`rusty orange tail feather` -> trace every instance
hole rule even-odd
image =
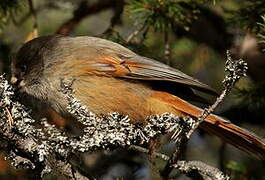
[[[257,156],[263,160],[265,160],[265,141],[252,133],[244,129],[239,127],[224,119],[218,116],[211,114],[200,124],[200,128],[201,128],[210,133],[216,135],[226,142],[233,145],[238,148],[246,152],[250,152]],[[188,115],[192,117],[199,117],[203,110],[177,97],[167,93],[161,92],[157,92],[153,94],[153,97],[159,99],[164,102],[168,103],[177,113],[181,112]]]

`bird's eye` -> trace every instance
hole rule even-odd
[[[22,72],[26,72],[27,66],[25,65],[21,65],[20,68]]]

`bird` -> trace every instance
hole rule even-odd
[[[74,89],[73,95],[92,112],[98,115],[116,112],[129,116],[132,123],[138,123],[145,124],[148,116],[156,114],[172,113],[178,116],[189,116],[196,119],[202,113],[202,109],[190,103],[189,101],[201,101],[194,91],[199,91],[216,96],[216,91],[207,85],[188,75],[176,69],[157,61],[137,54],[125,47],[117,43],[96,37],[84,36],[76,36],[50,35],[36,38],[24,44],[17,53],[12,63],[12,74],[11,83],[17,84],[22,92],[46,104],[63,117],[67,117],[69,114],[67,110],[68,102],[64,94],[60,91],[62,79],[72,81],[71,87]],[[208,132],[218,136],[223,140],[248,153],[252,153],[262,159],[265,159],[265,143],[263,139],[219,116],[211,114],[203,120],[199,127]]]

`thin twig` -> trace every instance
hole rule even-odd
[[[221,94],[216,100],[213,105],[212,105],[209,107],[204,109],[204,110],[198,118],[197,122],[187,135],[187,138],[189,138],[194,131],[196,129],[197,129],[200,124],[207,116],[213,112],[224,99],[234,86],[234,85],[242,76],[246,76],[247,64],[241,59],[237,60],[233,60],[231,57],[230,51],[227,51],[227,58],[225,71],[229,72],[228,73],[228,74],[224,79],[223,81],[224,89]]]
[[[30,10],[32,14],[33,20],[33,37],[38,37],[38,28],[37,15],[35,10],[34,7],[32,0],[28,0]]]
[[[8,123],[10,128],[11,128],[14,122],[14,121],[10,112],[8,108],[6,107],[5,106],[6,113],[7,111]]]
[[[146,153],[149,153],[150,151],[151,150],[142,147],[140,146],[132,145],[128,147],[130,148],[128,149],[132,149],[140,152]],[[153,155],[162,159],[166,161],[170,160],[169,159],[169,156],[165,155],[166,154],[154,152]]]
[[[164,54],[167,66],[168,65],[170,65],[170,46],[168,36],[168,32],[165,32],[164,35],[165,47]]]
[[[227,180],[230,178],[218,169],[208,165],[200,161],[179,161],[175,164],[171,166],[179,170],[183,173],[190,177],[194,177],[196,179],[200,179],[199,176],[204,179],[219,180]]]
[[[247,64],[241,59],[237,60],[233,60],[229,51],[227,51],[227,60],[225,64],[225,71],[229,73],[226,75],[223,81],[224,89],[221,94],[216,100],[215,103],[208,108],[204,109],[203,111],[196,121],[187,133],[182,136],[179,142],[175,151],[170,158],[165,167],[161,172],[161,176],[165,179],[167,179],[169,175],[173,168],[171,164],[175,164],[179,159],[182,152],[182,148],[184,145],[189,139],[193,132],[198,128],[200,124],[208,115],[214,111],[217,107],[224,99],[234,86],[237,81],[243,76],[246,76]]]
[[[81,1],[77,8],[73,13],[73,17],[64,22],[58,29],[56,33],[59,34],[66,35],[70,33],[83,19],[90,15],[95,14],[107,9],[112,8],[114,7],[117,2],[116,0],[103,0],[97,1],[94,3],[89,3],[85,0]]]
[[[144,29],[145,29],[146,25],[146,23],[141,24],[137,29],[136,27],[135,31],[132,32],[127,38],[125,42],[126,42],[126,44],[130,43],[132,39],[136,36]]]
[[[143,42],[146,38],[148,32],[150,28],[150,26],[148,26],[143,30],[142,37],[139,42],[139,44],[142,44]]]
[[[107,34],[109,32],[113,31],[114,27],[121,22],[121,16],[123,12],[125,4],[124,0],[120,0],[115,2],[116,3],[113,8],[114,14],[111,19],[110,25],[109,26],[103,34]]]
[[[191,129],[187,135],[188,140],[192,134],[193,133],[195,129],[197,129],[202,121],[204,121],[204,119],[214,111],[221,102],[223,102],[224,98],[225,98],[229,91],[228,89],[224,89],[221,94],[216,100],[215,103],[208,108],[205,108],[201,114],[198,118],[198,119],[196,123],[192,129]]]
[[[177,161],[178,163],[179,158],[180,158],[183,151],[184,144],[189,140],[186,138],[181,138],[179,144],[178,143],[175,151],[173,154],[172,154],[163,170],[162,169],[160,173],[162,177],[162,178],[166,180],[169,176],[171,172],[174,168],[172,165],[176,163]]]
[[[35,12],[35,14],[36,16],[43,11],[47,9],[51,10],[50,9],[58,10],[59,8],[59,6],[53,2],[47,2],[47,4],[41,5],[37,7],[34,8]],[[27,19],[31,17],[33,15],[31,11],[29,11],[18,20],[16,20],[13,16],[12,22],[13,20],[14,25],[19,26],[20,26],[27,21]]]

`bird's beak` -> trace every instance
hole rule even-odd
[[[24,80],[21,80],[18,85],[20,88],[25,86],[26,84]]]
[[[12,85],[15,85],[18,81],[18,79],[16,77],[12,76],[10,81]]]
[[[18,80],[18,78],[14,76],[12,76],[10,81],[12,85],[13,85],[20,89],[25,86],[25,81],[23,80]]]

